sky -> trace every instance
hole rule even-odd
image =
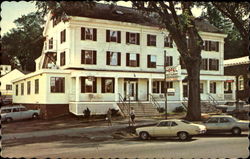
[[[2,36],[13,28],[16,28],[16,25],[12,22],[16,19],[17,19],[23,15],[26,15],[31,12],[35,12],[37,10],[35,6],[35,3],[30,1],[31,2],[22,1],[16,2],[18,1],[3,1],[5,2],[1,3],[1,18],[2,16],[1,24],[1,36]],[[117,4],[119,5],[131,7],[131,3],[129,2],[119,1]],[[196,8],[192,10],[195,17],[199,16],[201,13],[201,9],[198,9]]]

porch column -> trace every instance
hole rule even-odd
[[[209,94],[210,94],[210,80],[207,80],[206,93]],[[207,96],[208,101],[209,99],[209,97]]]
[[[184,100],[183,99],[183,84],[182,80],[179,80],[179,85],[180,89],[179,87],[179,93],[180,101]]]
[[[149,97],[148,98],[150,102],[150,94],[152,94],[152,78],[150,78],[148,79],[149,83],[148,86],[149,86],[148,90],[149,89],[148,93],[149,91]]]
[[[75,88],[76,90],[75,97],[75,101],[78,102],[80,101],[80,77],[78,76],[76,76],[76,84]]]
[[[118,102],[119,100],[119,96],[118,92],[119,94],[118,89],[118,77],[115,77],[115,91],[114,89],[115,97],[115,101]]]

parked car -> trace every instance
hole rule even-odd
[[[190,139],[193,135],[202,134],[206,132],[206,129],[204,125],[195,124],[185,120],[173,119],[169,120],[163,120],[159,122],[156,126],[146,127],[137,128],[136,131],[137,135],[143,140],[150,139],[150,137],[161,137],[174,136],[178,136],[180,140],[185,140]]]
[[[227,102],[224,104],[216,105],[216,108],[219,109],[224,113],[232,113],[237,107],[236,108],[237,102]],[[243,110],[248,111],[250,110],[249,107],[250,109],[250,104],[248,104],[244,101],[239,101],[239,105],[243,105],[238,107],[240,108],[239,109]]]
[[[249,130],[249,121],[239,120],[236,118],[230,115],[216,115],[212,116],[205,121],[204,123],[205,127],[206,125],[207,133],[216,132],[230,132],[235,135],[240,135],[242,131],[247,130]]]
[[[38,118],[40,114],[40,110],[27,110],[25,106],[19,105],[16,105],[12,106],[7,106],[1,107],[1,121],[5,121],[10,122],[14,120],[19,120],[32,118],[36,119]]]

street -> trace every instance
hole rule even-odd
[[[248,147],[249,145],[247,132],[242,135],[237,137],[228,134],[214,135],[210,135],[195,137],[190,141],[182,142],[175,138],[163,139],[155,139],[146,141],[142,141],[137,138],[99,141],[87,141],[80,137],[76,137],[69,139],[63,139],[55,141],[50,140],[31,143],[18,143],[16,142],[3,147],[2,156],[7,157],[22,157],[29,158],[33,157],[40,158],[47,158],[45,157],[54,158],[128,158],[191,158],[246,158],[249,156]]]

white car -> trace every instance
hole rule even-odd
[[[9,122],[15,120],[19,120],[33,118],[35,119],[39,117],[40,113],[40,110],[27,110],[25,106],[19,105],[15,105],[17,106],[7,106],[1,107],[1,121],[5,121]]]
[[[136,130],[137,136],[138,134],[140,138],[144,140],[148,139],[151,137],[163,137],[174,136],[178,136],[180,140],[185,140],[189,139],[194,135],[202,134],[206,132],[206,129],[204,125],[195,124],[185,120],[173,119],[169,120],[163,120],[159,122],[156,126],[146,127],[137,128]]]
[[[217,105],[216,104],[216,108],[222,110],[223,113],[232,113],[235,109],[236,111],[237,105],[236,107],[237,103],[238,102],[226,102],[225,104]],[[244,101],[239,101],[239,104],[243,106],[241,108],[239,105],[239,109],[243,110],[248,111],[250,110],[250,104],[248,104]]]
[[[215,115],[207,119],[204,123],[204,124],[206,127],[208,133],[211,132],[230,132],[235,135],[240,135],[242,131],[247,130],[249,130],[249,121],[239,120],[229,115]]]

